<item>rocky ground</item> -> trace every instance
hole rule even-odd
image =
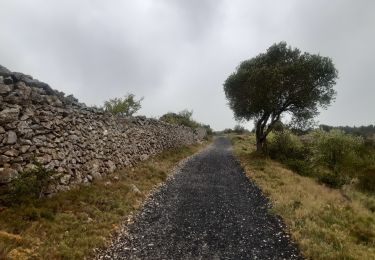
[[[176,174],[157,192],[146,202],[143,208],[135,218],[133,223],[124,227],[123,231],[105,251],[99,253],[97,259],[301,259],[298,249],[284,230],[284,224],[279,218],[269,213],[270,204],[257,186],[245,176],[241,167],[232,154],[230,142],[224,138],[217,138],[212,146],[190,158]]]

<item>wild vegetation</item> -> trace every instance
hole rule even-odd
[[[104,106],[103,107],[104,111],[110,112],[111,113],[115,115],[130,116],[131,116],[141,109],[141,103],[143,99],[143,98],[136,100],[135,95],[133,94],[127,94],[122,98],[114,98],[104,102]]]
[[[363,189],[370,192],[375,191],[375,147],[373,143],[365,142],[363,137],[351,135],[337,129],[333,129],[329,131],[315,130],[301,137],[294,134],[288,130],[284,130],[273,133],[269,138],[268,149],[270,157],[280,161],[299,174],[306,176],[310,176],[331,187],[338,188],[346,184],[355,183]]]
[[[224,90],[230,106],[234,113],[235,118],[239,120],[255,120],[255,127],[257,146],[257,150],[261,151],[265,149],[266,139],[268,135],[273,129],[275,124],[280,121],[282,115],[288,113],[292,118],[291,123],[300,127],[306,127],[319,112],[318,107],[326,108],[334,98],[336,93],[333,87],[338,76],[338,73],[331,59],[327,57],[306,53],[302,53],[299,49],[289,47],[284,41],[269,47],[266,53],[262,53],[251,59],[243,61],[237,68],[235,72],[227,78],[224,84]]]
[[[238,124],[236,125],[235,125],[233,129],[231,128],[227,128],[221,131],[217,131],[216,134],[228,134],[233,133],[240,134],[249,133],[249,131],[244,127],[239,124]]]
[[[182,125],[195,129],[199,127],[205,128],[207,132],[208,135],[212,135],[213,131],[210,126],[210,125],[203,124],[196,121],[192,118],[193,112],[186,109],[183,110],[177,113],[171,112],[165,114],[158,119],[160,120],[171,124]]]
[[[168,174],[178,161],[196,152],[207,143],[203,143],[166,151],[140,164],[136,167],[119,170],[105,178],[88,186],[80,186],[69,191],[59,193],[50,198],[40,198],[39,194],[47,184],[46,180],[50,173],[42,168],[36,168],[27,174],[21,175],[19,179],[13,183],[16,193],[10,197],[2,198],[0,205],[0,259],[83,259],[92,255],[94,248],[104,246],[110,237],[118,228],[121,223],[126,220],[130,213],[137,209],[152,189],[167,178]],[[37,183],[37,187],[30,185]]]
[[[338,129],[343,131],[346,133],[352,134],[357,136],[361,136],[366,139],[375,141],[375,125],[362,126],[356,127],[357,126],[352,127],[348,126],[337,126],[335,127],[327,125],[322,124],[318,126],[320,127],[319,128],[325,131],[328,131],[332,129]]]
[[[370,161],[374,162],[375,150],[368,150],[364,153],[373,152],[365,156],[361,149],[364,149],[363,142],[359,139],[346,135],[340,131],[335,130],[330,132],[317,131],[311,134],[315,139],[310,139],[311,147],[294,135],[287,131],[273,134],[268,146],[272,157],[277,158],[283,163],[287,163],[288,167],[262,154],[256,152],[256,139],[254,134],[237,135],[231,134],[235,153],[245,170],[246,174],[256,182],[273,203],[273,211],[282,217],[294,239],[298,244],[304,256],[308,259],[375,259],[375,194],[363,189],[361,183],[354,180],[366,177],[367,181],[372,175],[365,175],[360,167],[355,166],[358,160],[362,163],[371,165]],[[332,188],[322,183],[323,179],[315,175],[333,174],[335,183],[343,176],[348,176],[351,181],[344,177],[344,184],[339,188]],[[358,156],[354,162],[352,156]],[[344,145],[339,144],[344,141]],[[346,162],[350,158],[350,163]]]

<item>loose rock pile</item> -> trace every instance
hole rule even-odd
[[[88,183],[94,180],[112,172],[117,168],[127,166],[133,166],[136,162],[141,161],[166,149],[196,142],[205,136],[205,131],[199,130],[197,131],[187,127],[173,125],[156,120],[143,117],[126,118],[113,116],[98,109],[87,107],[72,96],[66,96],[61,92],[54,90],[47,84],[34,79],[30,76],[16,72],[12,72],[0,65],[0,186],[9,183],[12,179],[17,177],[18,173],[34,166],[35,160],[48,169],[56,171],[58,175],[58,184],[51,188],[49,193],[53,193],[63,190],[80,183]]]

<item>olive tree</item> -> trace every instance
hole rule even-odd
[[[251,59],[243,61],[236,69],[236,71],[227,78],[224,84],[224,90],[230,106],[237,120],[254,120],[255,124],[257,147],[258,152],[264,150],[267,136],[273,128],[277,122],[281,121],[281,115],[288,113],[291,117],[293,122],[307,122],[317,115],[319,107],[326,108],[334,98],[336,93],[333,87],[339,74],[330,58],[308,53],[302,53],[299,49],[290,47],[285,42],[281,42],[272,46],[267,49],[266,53],[262,53]]]
[[[134,94],[127,94],[122,98],[114,98],[104,102],[104,110],[111,113],[115,115],[130,116],[131,116],[138,111],[141,107],[141,102],[143,98],[136,100]]]

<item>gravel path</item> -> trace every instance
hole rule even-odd
[[[191,157],[187,161],[173,177],[168,179],[165,185],[148,199],[143,208],[135,217],[134,222],[125,228],[123,232],[108,249],[100,254],[99,259],[301,259],[298,250],[284,231],[284,225],[280,219],[269,213],[270,204],[257,186],[245,176],[242,169],[233,156],[229,140],[219,136],[209,148]]]

